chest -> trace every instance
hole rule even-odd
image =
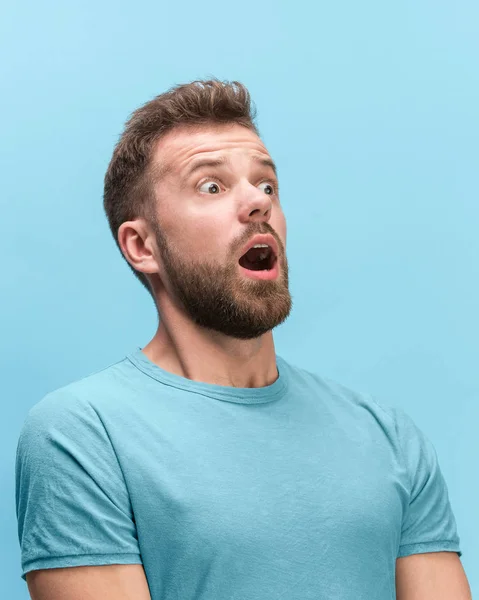
[[[201,421],[185,419],[181,425],[150,422],[129,464],[128,475],[130,492],[140,534],[168,547],[217,552],[219,548],[235,550],[236,559],[253,554],[268,560],[275,556],[290,563],[300,547],[305,556],[314,556],[317,561],[332,552],[350,555],[352,561],[360,554],[372,550],[392,555],[399,541],[402,516],[404,487],[394,457],[383,435],[364,424],[323,418],[275,418],[259,414],[253,420],[249,412],[225,410]]]

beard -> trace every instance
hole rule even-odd
[[[241,274],[237,259],[238,250],[230,253],[231,259],[224,265],[206,261],[201,262],[186,258],[166,239],[160,229],[159,224],[155,221],[154,226],[156,239],[173,299],[196,325],[230,337],[245,340],[257,338],[284,322],[290,314],[292,307],[292,300],[289,289],[288,265],[283,245],[268,223],[250,224],[241,243],[236,245],[238,249],[255,234],[272,234],[277,241],[279,254],[277,258],[279,273],[275,280],[256,280]]]

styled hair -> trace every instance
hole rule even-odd
[[[162,165],[152,165],[152,156],[158,140],[173,128],[184,125],[227,124],[239,124],[259,134],[255,124],[256,110],[246,87],[237,81],[223,82],[217,79],[194,81],[190,83],[177,85],[143,105],[131,114],[115,148],[105,175],[103,204],[110,228],[117,245],[121,250],[118,240],[118,229],[123,222],[142,217],[155,226],[155,203],[153,184],[161,170]],[[151,290],[146,276],[132,267],[127,261],[133,272],[151,294]]]

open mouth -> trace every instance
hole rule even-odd
[[[271,270],[275,264],[277,258],[272,248],[265,244],[258,244],[247,251],[239,260],[239,264],[246,269],[254,271],[267,270]]]

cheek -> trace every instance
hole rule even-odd
[[[218,218],[212,215],[211,218],[205,219],[201,218],[187,223],[183,221],[182,226],[179,227],[178,233],[182,242],[181,246],[185,248],[192,260],[207,260],[211,262],[218,262],[228,245],[225,235],[228,231],[226,224],[222,224]]]
[[[277,218],[269,222],[271,226],[279,237],[285,248],[286,244],[287,230],[286,221],[283,213],[282,213],[278,215],[277,214]]]

